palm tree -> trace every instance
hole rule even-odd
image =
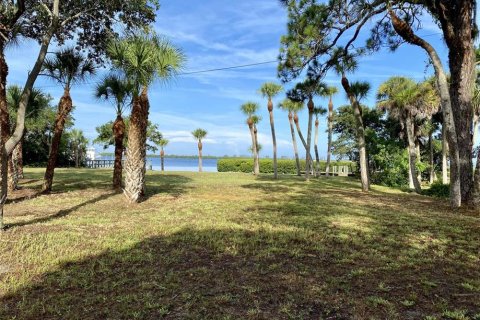
[[[164,171],[164,157],[165,155],[164,148],[168,145],[169,141],[169,140],[162,138],[158,143],[159,148],[160,146],[160,151],[161,167],[161,171]]]
[[[132,108],[128,135],[129,139],[125,167],[125,185],[124,192],[129,202],[137,203],[145,192],[146,148],[148,117],[149,109],[148,90],[154,81],[158,79],[164,82],[171,80],[184,65],[185,57],[181,50],[173,45],[165,39],[152,34],[135,34],[119,40],[111,42],[108,46],[107,51],[115,67],[123,73],[125,77],[132,83]]]
[[[297,176],[300,176],[301,174],[300,162],[299,157],[294,126],[294,122],[293,118],[297,111],[302,109],[303,107],[302,103],[300,102],[295,102],[287,98],[287,99],[284,100],[277,106],[283,110],[288,111],[288,116],[290,125],[292,140],[294,151],[296,163],[297,171]],[[297,118],[297,123],[298,121],[298,116]]]
[[[29,129],[38,123],[38,118],[45,109],[49,107],[52,98],[39,89],[33,88],[29,96],[27,107],[28,112],[25,118],[25,125],[26,129],[24,135],[28,132]],[[13,131],[15,128],[15,123],[23,89],[18,86],[14,85],[7,88],[7,102],[9,110],[10,122]],[[17,182],[24,177],[23,168],[23,135],[12,154],[12,160],[16,176],[13,180],[14,188],[16,189]],[[11,182],[9,178],[9,185]]]
[[[328,88],[327,86],[326,95],[327,93],[329,97],[328,112],[328,135],[327,152],[326,173],[327,178],[330,174],[330,169],[331,157],[332,147],[333,125],[333,100],[332,102],[333,95],[335,95],[338,91],[337,87],[333,86],[329,86]]]
[[[260,154],[261,148],[259,143],[258,142],[258,130],[257,125],[262,119],[263,118],[257,115],[253,115],[252,117],[254,133],[256,150],[256,161],[258,168],[258,172],[259,170],[259,166]]]
[[[71,147],[73,151],[75,162],[75,167],[78,168],[80,167],[80,163],[83,157],[83,153],[88,143],[88,140],[84,135],[83,131],[78,129],[74,129],[69,132]]]
[[[365,192],[369,191],[370,186],[367,155],[364,122],[363,124],[362,109],[359,100],[365,98],[368,94],[370,87],[368,83],[364,82],[358,82],[350,84],[346,74],[355,70],[358,65],[352,56],[347,56],[337,63],[335,70],[341,77],[341,84],[350,102],[355,119],[357,142],[357,146],[359,153],[360,174],[361,178],[362,190]]]
[[[123,113],[126,107],[130,105],[132,92],[132,84],[115,74],[110,74],[103,78],[101,82],[96,85],[95,92],[95,98],[109,101],[114,105],[116,113],[116,118],[113,124],[112,128],[115,145],[115,150],[114,152],[115,156],[113,176],[113,181],[112,185],[115,190],[120,190],[122,186],[122,156],[124,149],[125,125],[123,117]]]
[[[44,61],[42,74],[56,81],[62,85],[64,92],[59,102],[57,114],[54,127],[54,134],[52,140],[47,166],[45,173],[42,191],[47,193],[51,191],[52,187],[53,179],[61,138],[64,130],[65,122],[73,109],[73,105],[70,93],[71,87],[75,84],[82,83],[90,76],[95,74],[95,68],[93,62],[87,59],[73,48],[66,48],[55,53],[53,58]]]
[[[193,137],[198,141],[198,147],[199,157],[198,162],[199,172],[201,172],[203,171],[202,160],[202,148],[203,150],[202,139],[204,139],[206,137],[207,133],[207,131],[203,129],[199,128],[192,132]]]
[[[277,95],[283,90],[282,86],[272,82],[268,82],[263,84],[259,91],[262,95],[264,97],[268,98],[268,102],[267,107],[269,112],[271,129],[272,136],[273,150],[273,159],[274,179],[277,179],[278,175],[277,164],[277,147],[275,129],[274,124],[273,109],[273,105],[272,98]]]
[[[412,80],[404,77],[393,77],[381,84],[378,90],[377,97],[379,107],[389,112],[389,116],[398,120],[405,129],[408,143],[409,165],[409,179],[413,187],[417,193],[421,193],[421,187],[417,172],[416,166],[418,158],[418,153],[416,145],[416,133],[419,129],[415,127],[416,120],[421,120],[426,118],[437,110],[439,103],[438,98],[432,86],[427,82],[419,85]]]
[[[247,102],[242,105],[241,106],[241,111],[248,117],[247,119],[247,123],[250,131],[252,142],[253,149],[254,167],[254,174],[257,175],[259,174],[259,170],[258,151],[256,147],[255,130],[254,116],[258,109],[259,109],[259,105],[257,103],[253,102]]]
[[[324,115],[325,115],[327,111],[326,109],[319,106],[314,108],[313,113],[315,116],[315,130],[314,145],[314,149],[316,158],[316,162],[315,175],[318,177],[320,173],[320,165],[318,147],[318,138],[319,120],[319,116]]]

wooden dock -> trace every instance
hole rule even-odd
[[[115,160],[86,160],[85,162],[85,166],[88,168],[93,168],[91,169],[100,168],[113,168]]]

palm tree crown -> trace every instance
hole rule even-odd
[[[125,107],[130,104],[131,100],[132,90],[132,84],[124,79],[115,74],[110,74],[103,78],[101,82],[98,83],[95,89],[95,98],[111,102],[115,105],[118,116],[119,115],[123,114]]]
[[[70,89],[73,84],[85,82],[86,78],[95,74],[96,72],[95,67],[92,61],[86,60],[84,56],[78,52],[73,48],[66,48],[55,53],[53,58],[48,58],[44,61],[42,74],[53,79],[61,84],[66,89]]]
[[[285,111],[296,113],[300,111],[304,108],[304,103],[300,101],[294,101],[288,98],[287,98],[278,104],[278,106],[279,108]]]
[[[241,111],[246,115],[250,117],[251,117],[256,113],[259,108],[259,104],[254,102],[247,102],[241,105]]]
[[[283,90],[283,87],[280,85],[276,83],[272,82],[265,82],[259,90],[260,94],[264,97],[270,99],[271,99],[278,94]]]
[[[206,137],[207,133],[207,131],[203,129],[199,128],[192,132],[193,137],[197,140],[200,141]]]
[[[138,95],[142,87],[147,87],[157,80],[167,81],[173,78],[184,66],[186,59],[182,51],[167,40],[154,34],[136,34],[117,41],[112,42],[107,46],[107,51],[115,67],[122,70],[125,74],[126,78],[130,80],[137,95]]]

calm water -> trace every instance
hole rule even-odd
[[[165,165],[165,171],[198,171],[198,159],[196,158],[192,159],[188,158],[165,158],[164,167]],[[217,159],[203,159],[203,172],[217,172]],[[153,158],[147,157],[147,168],[149,168],[151,163],[153,170],[161,171],[160,158]],[[113,156],[109,157],[103,157],[100,159],[107,160],[112,160]]]

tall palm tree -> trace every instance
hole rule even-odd
[[[70,91],[73,85],[84,82],[88,77],[95,74],[95,68],[93,62],[87,59],[73,48],[66,48],[55,53],[53,58],[46,59],[43,65],[42,74],[52,79],[57,82],[63,87],[64,91],[63,95],[59,101],[57,115],[55,120],[54,131],[47,166],[44,177],[44,181],[42,191],[47,193],[51,191],[56,163],[61,139],[64,129],[65,123],[73,108],[72,99],[70,95]]]
[[[83,131],[78,129],[72,129],[69,133],[71,143],[71,147],[73,151],[74,155],[75,163],[75,167],[78,168],[80,167],[80,163],[83,157],[83,153],[88,143],[88,140],[84,135]]]
[[[363,124],[362,109],[359,100],[367,96],[370,88],[369,84],[365,82],[358,82],[350,84],[346,74],[355,70],[357,66],[357,64],[353,56],[347,56],[337,63],[334,70],[341,76],[341,84],[350,102],[355,120],[357,142],[357,146],[359,153],[360,175],[361,177],[362,191],[366,192],[369,191],[370,186],[370,182],[368,170],[368,164],[367,155],[364,122]]]
[[[198,144],[198,148],[199,156],[198,162],[199,172],[202,172],[203,170],[202,159],[202,151],[203,147],[202,140],[203,139],[206,137],[207,133],[207,131],[203,129],[199,128],[192,132],[193,137],[197,140]]]
[[[294,126],[294,113],[296,114],[297,111],[302,109],[303,107],[301,102],[295,102],[287,98],[282,101],[278,106],[281,110],[288,111],[288,117],[290,125],[292,140],[292,141],[296,163],[297,172],[297,176],[300,176],[301,174],[300,162],[299,157]],[[298,116],[297,119],[298,121]]]
[[[262,120],[262,117],[257,115],[253,115],[252,117],[253,123],[254,135],[255,139],[256,153],[256,163],[258,167],[258,171],[259,171],[259,167],[260,153],[261,149],[260,145],[258,141],[258,126],[257,128],[258,123]]]
[[[172,79],[184,67],[185,57],[181,50],[165,39],[153,34],[135,34],[119,40],[111,42],[107,47],[107,51],[116,69],[123,72],[124,76],[132,83],[132,108],[128,135],[129,139],[125,167],[125,185],[124,192],[129,202],[134,203],[139,202],[145,191],[146,149],[147,129],[149,108],[148,89],[156,79],[166,82]]]
[[[265,82],[259,90],[263,97],[268,98],[268,102],[267,107],[269,112],[271,129],[272,136],[273,150],[273,159],[274,179],[277,179],[278,175],[277,162],[277,147],[275,129],[274,124],[273,109],[273,105],[272,98],[280,93],[284,89],[281,85],[271,82]]]
[[[334,86],[329,86],[328,88],[327,86],[326,95],[327,93],[329,97],[328,110],[328,117],[327,121],[328,129],[327,155],[326,170],[326,176],[328,177],[330,174],[330,167],[331,159],[332,147],[333,125],[333,112],[334,108],[333,103],[333,96],[338,93],[338,88]]]
[[[310,176],[310,172],[312,168],[312,163],[313,163],[310,151],[311,147],[312,128],[313,120],[313,113],[315,106],[314,107],[313,96],[321,94],[325,91],[326,85],[321,82],[311,78],[307,78],[306,80],[298,84],[291,90],[287,94],[289,98],[295,101],[303,102],[307,101],[308,113],[309,116],[307,133],[306,150],[306,171],[305,178],[308,182]],[[303,137],[301,137],[303,143]]]
[[[241,111],[248,117],[247,120],[247,124],[249,128],[251,136],[253,149],[254,167],[254,174],[257,175],[259,174],[259,170],[258,151],[256,146],[255,131],[255,127],[254,118],[255,114],[259,108],[258,104],[254,102],[247,102],[242,105],[241,106]]]
[[[161,168],[162,173],[164,170],[164,159],[165,153],[164,148],[168,145],[169,141],[168,139],[162,138],[158,143],[159,148],[160,146],[160,150]]]
[[[96,85],[95,92],[95,98],[109,101],[114,105],[116,113],[116,118],[112,127],[112,131],[115,143],[115,156],[113,176],[113,181],[112,185],[115,190],[120,190],[122,186],[122,157],[124,149],[125,125],[123,117],[123,113],[126,107],[130,105],[132,94],[132,84],[115,74],[110,74],[103,78],[101,82]]]
[[[413,80],[403,77],[393,77],[380,85],[377,95],[378,106],[383,109],[389,111],[389,116],[398,120],[405,129],[408,143],[409,165],[409,179],[412,183],[414,188],[417,193],[421,193],[421,185],[418,176],[416,166],[418,158],[418,154],[416,144],[416,129],[415,124],[416,120],[424,119],[435,112],[439,105],[438,98],[432,86],[426,82],[422,84],[416,84]]]
[[[325,115],[328,111],[326,109],[320,106],[314,108],[313,113],[315,116],[315,127],[314,146],[314,150],[316,158],[316,160],[315,175],[318,177],[320,173],[320,165],[318,147],[318,141],[319,121],[319,116]]]

